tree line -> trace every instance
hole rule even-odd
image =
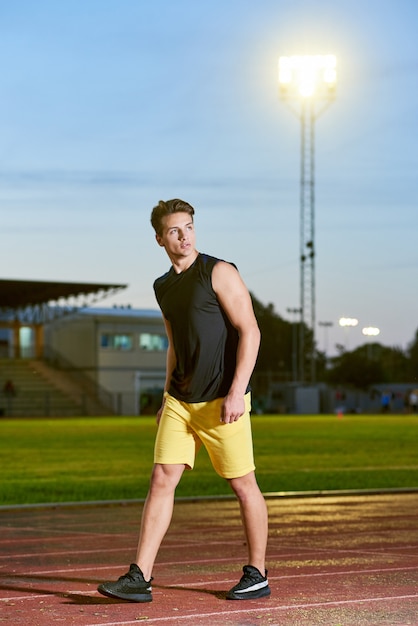
[[[377,342],[368,342],[349,352],[342,346],[337,346],[338,354],[330,359],[313,344],[313,335],[311,330],[304,325],[304,371],[309,372],[311,358],[315,358],[316,381],[330,384],[351,386],[358,389],[365,390],[376,384],[393,383],[407,383],[418,384],[418,330],[406,349],[385,346]],[[294,372],[295,342],[299,338],[300,322],[289,322],[276,313],[272,304],[264,305],[251,293],[254,309],[262,337],[258,359],[254,373],[259,376],[271,373],[276,379],[284,382],[293,380]],[[298,328],[298,333],[294,333],[296,324]]]

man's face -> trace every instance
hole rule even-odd
[[[175,258],[186,257],[195,251],[195,235],[193,219],[188,213],[182,212],[178,212],[164,217],[163,220],[162,235],[156,235],[156,239],[159,245],[165,248],[168,255]]]

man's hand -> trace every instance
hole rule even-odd
[[[166,400],[164,396],[162,402],[160,409],[157,411],[156,418],[157,425],[159,425]]]
[[[221,408],[221,412],[220,421],[226,424],[235,422],[244,414],[245,410],[245,403],[243,395],[236,395],[228,394],[224,399]]]

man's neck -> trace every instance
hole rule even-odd
[[[180,257],[170,258],[175,273],[179,274],[187,270],[195,261],[199,253],[196,249],[191,254],[186,257]]]

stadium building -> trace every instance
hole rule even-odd
[[[14,416],[59,415],[136,415],[154,413],[160,405],[165,376],[167,339],[160,310],[136,310],[129,307],[98,308],[97,302],[123,289],[127,285],[0,280],[0,414]]]

